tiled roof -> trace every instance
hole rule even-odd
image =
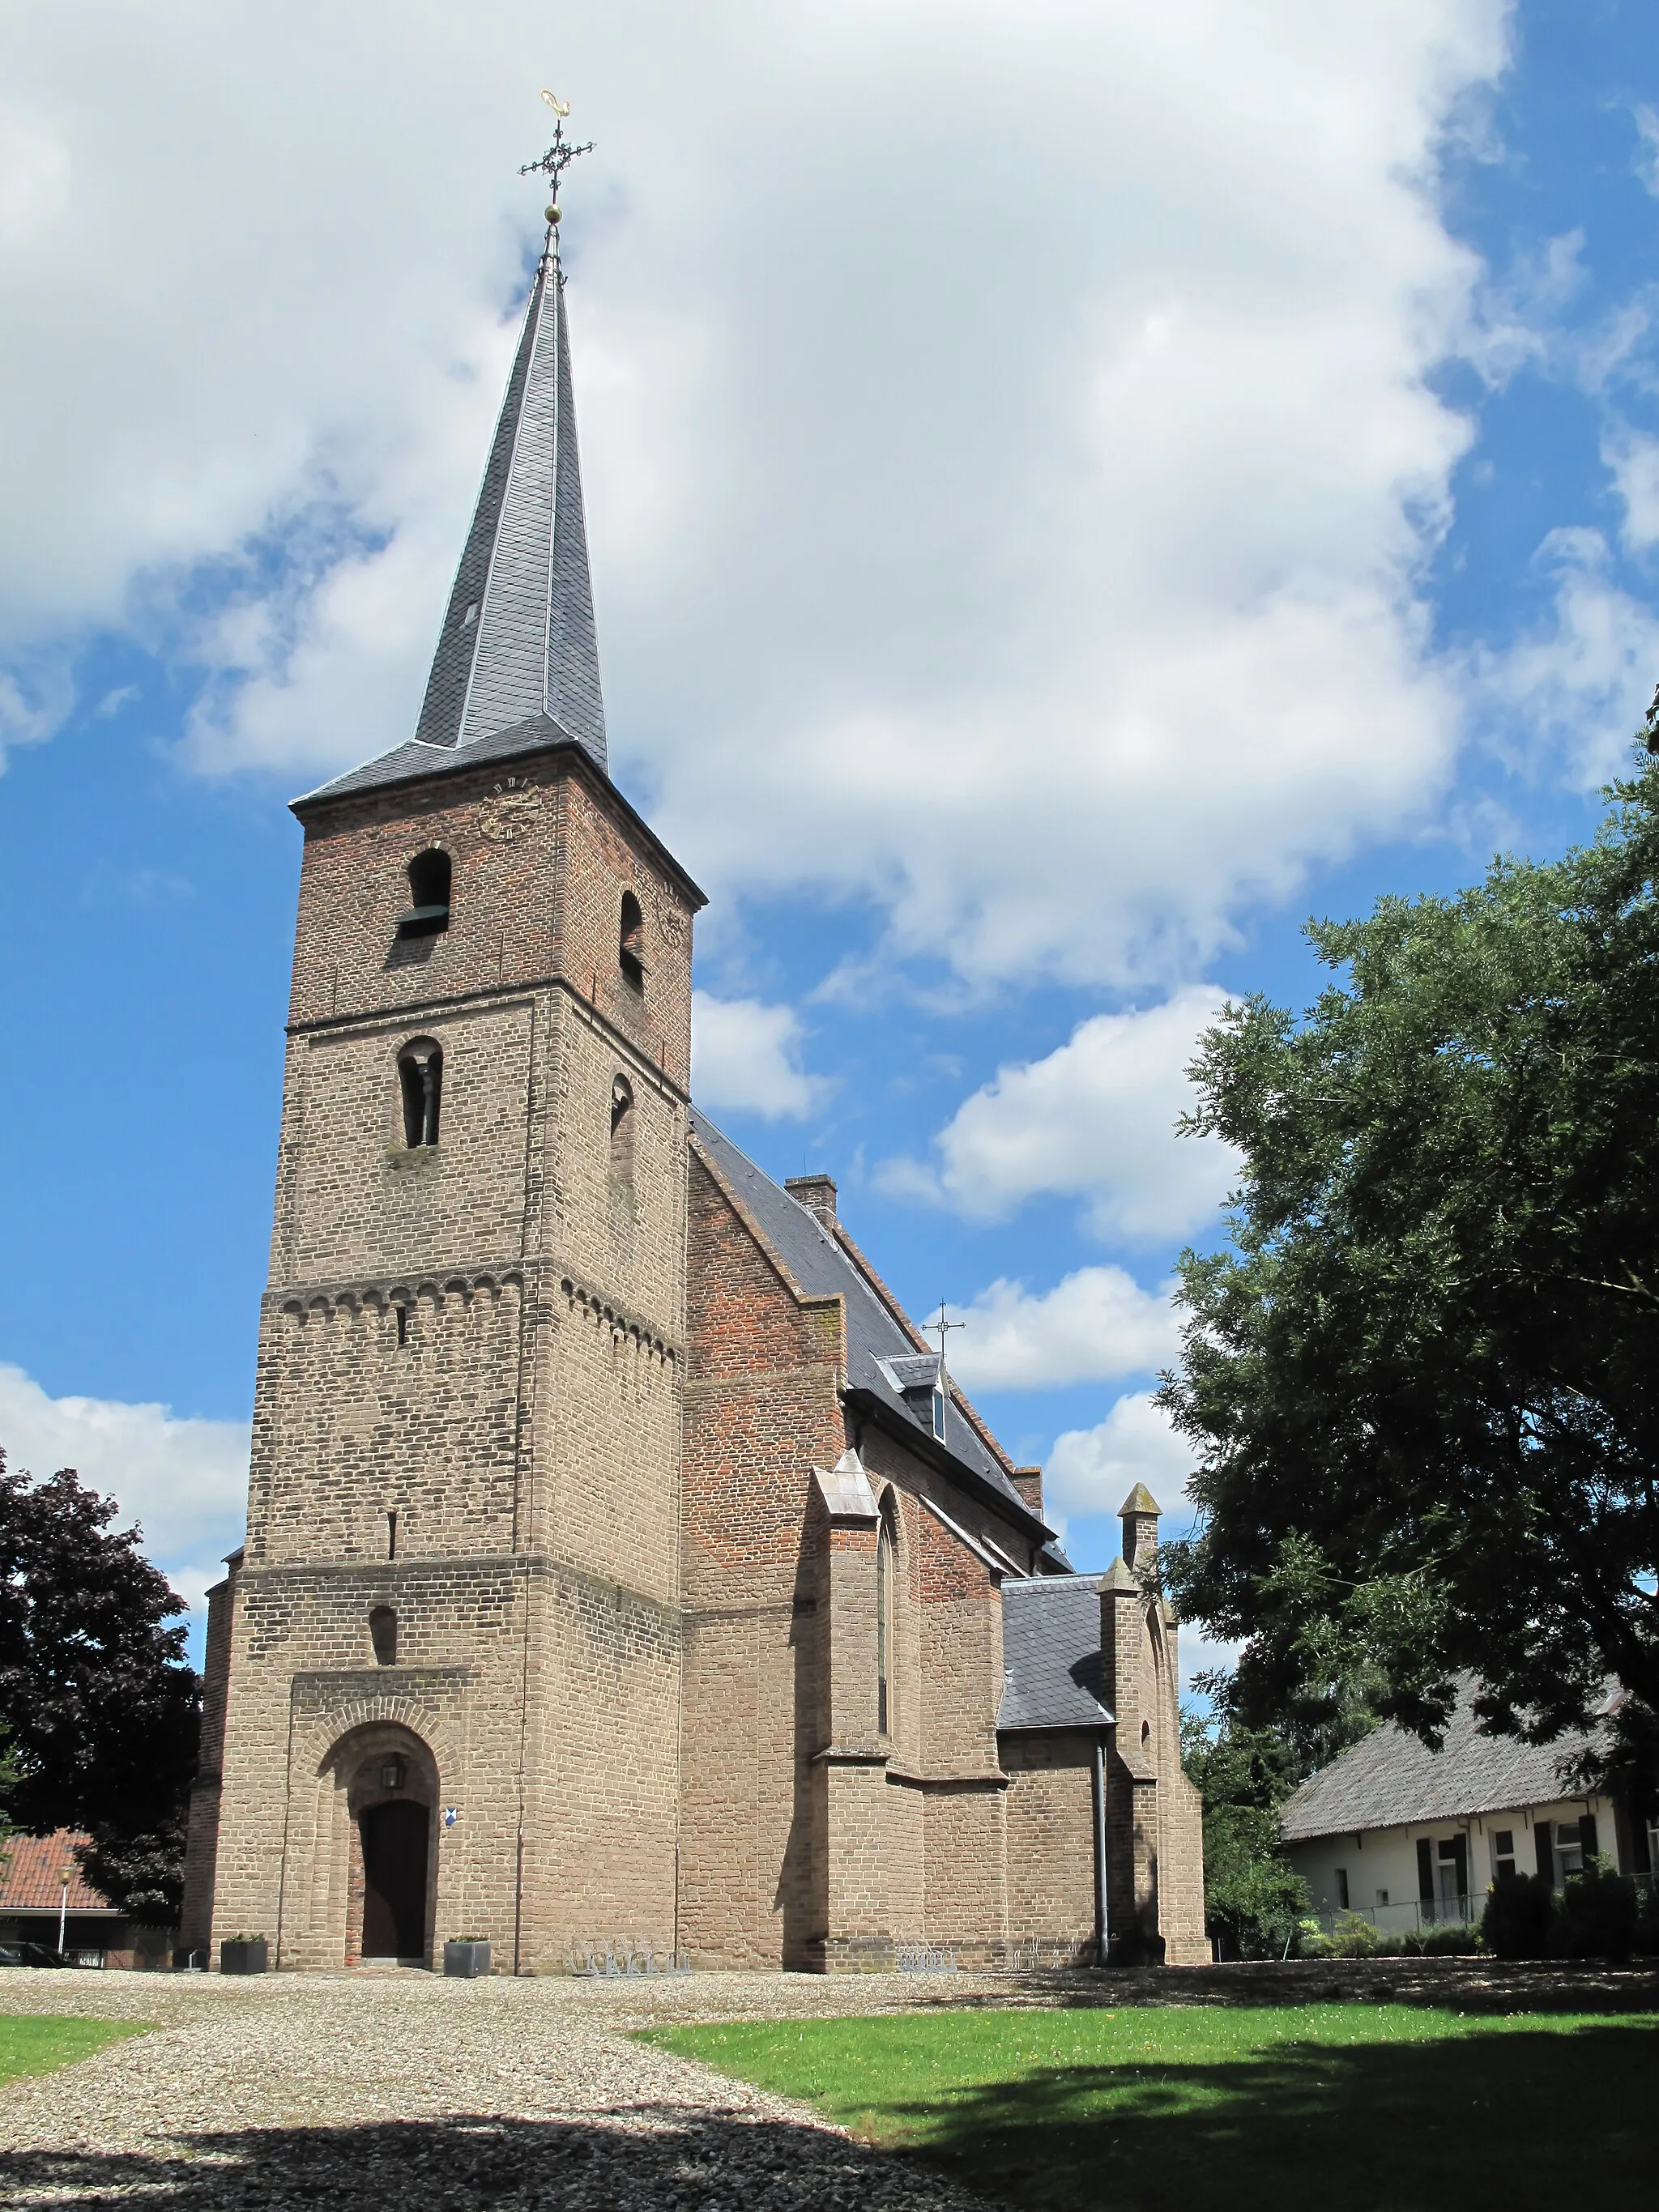
[[[67,1905],[70,1913],[112,1911],[106,1899],[86,1881],[74,1856],[74,1847],[90,1840],[82,1832],[60,1830],[44,1836],[12,1835],[0,1847],[7,1863],[0,1872],[0,1915],[14,1911],[58,1911],[62,1896],[62,1869],[71,1869]]]
[[[1066,1575],[1006,1581],[1002,1586],[1005,1685],[997,1724],[1003,1730],[1078,1727],[1101,1728],[1114,1718],[1100,1699],[1101,1577]]]
[[[1572,1795],[1563,1771],[1585,1751],[1589,1739],[1577,1731],[1544,1746],[1483,1734],[1477,1728],[1474,1706],[1479,1684],[1465,1675],[1439,1752],[1431,1751],[1415,1735],[1392,1723],[1379,1728],[1306,1780],[1287,1801],[1279,1816],[1284,1840],[1295,1841],[1373,1828],[1455,1819],[1547,1802]]]
[[[842,1296],[847,1311],[848,1389],[865,1392],[932,1443],[932,1392],[906,1394],[888,1369],[927,1356],[844,1244],[814,1212],[774,1182],[697,1109],[692,1109],[692,1130],[721,1177],[750,1213],[799,1289],[811,1296]],[[945,1446],[950,1456],[989,1487],[1017,1527],[1031,1528],[1034,1517],[972,1417],[965,1413],[954,1388],[945,1417]]]

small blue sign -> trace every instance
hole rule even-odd
[[[455,1826],[458,1817],[458,1809],[453,1807],[445,1807],[443,1810],[442,1816],[443,1825],[447,1828]]]

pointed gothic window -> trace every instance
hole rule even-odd
[[[890,1498],[884,1500],[878,1527],[877,1549],[877,1724],[880,1735],[892,1733],[894,1713],[892,1662],[895,1618],[895,1543]]]
[[[610,1173],[613,1182],[631,1185],[634,1170],[635,1121],[633,1090],[626,1077],[619,1073],[613,1080],[610,1114]]]
[[[450,855],[435,848],[422,852],[409,863],[407,872],[411,904],[398,918],[397,933],[400,939],[426,937],[447,931],[449,925],[452,873]]]
[[[404,1046],[398,1059],[405,1145],[410,1150],[438,1145],[444,1055],[440,1047],[430,1039],[417,1039]]]
[[[643,914],[637,896],[631,890],[623,892],[620,908],[619,964],[625,980],[636,990],[643,990],[645,970],[643,954]]]

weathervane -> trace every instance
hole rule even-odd
[[[556,260],[557,256],[557,229],[562,212],[556,199],[563,173],[574,160],[593,149],[592,141],[577,145],[565,141],[562,125],[569,112],[568,104],[544,87],[539,97],[555,112],[556,123],[553,142],[538,160],[521,166],[520,174],[542,173],[549,178],[552,196],[545,210],[550,246]]]

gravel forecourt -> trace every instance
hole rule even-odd
[[[629,2028],[675,2021],[779,2019],[900,2011],[982,1994],[970,1975],[836,1978],[729,1973],[611,1980],[560,1978],[454,1981],[416,1972],[238,1977],[0,1969],[0,2011],[144,2020],[157,2032],[116,2042],[85,2062],[0,2087],[0,2197],[8,2205],[97,2207],[140,2202],[173,2212],[283,2212],[288,2206],[371,2212],[403,2200],[425,2212],[516,2212],[516,2208],[662,2207],[707,2212],[777,2212],[804,2206],[983,2212],[986,2203],[918,2166],[877,2153],[817,2120],[809,2111],[627,2038]]]

